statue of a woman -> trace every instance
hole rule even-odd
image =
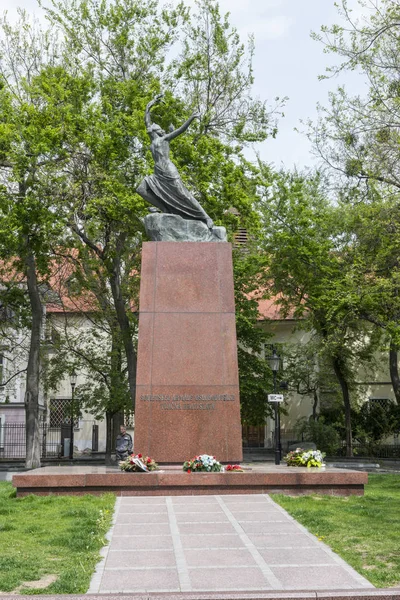
[[[186,131],[194,119],[200,116],[194,113],[180,128],[167,133],[158,125],[152,123],[150,112],[152,107],[162,99],[164,95],[160,94],[146,106],[145,119],[147,131],[151,140],[150,148],[155,162],[154,174],[145,177],[137,189],[137,193],[147,201],[165,213],[178,215],[186,219],[199,220],[206,223],[209,229],[213,229],[213,222],[192,194],[187,190],[182,181],[176,167],[170,159],[170,149],[169,142]]]

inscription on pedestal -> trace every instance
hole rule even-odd
[[[144,395],[142,394],[139,399],[144,402],[159,402],[161,410],[215,410],[218,405],[218,402],[235,402],[235,394],[205,395]]]

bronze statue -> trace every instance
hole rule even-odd
[[[170,149],[169,142],[186,131],[194,119],[200,115],[194,114],[180,127],[167,133],[158,125],[152,123],[150,111],[152,107],[163,99],[162,93],[146,105],[145,120],[147,131],[151,140],[150,148],[155,163],[154,174],[145,177],[137,189],[137,193],[144,199],[164,213],[178,215],[186,219],[204,221],[209,229],[213,229],[213,222],[195,198],[186,188],[181,179],[177,168],[170,159]]]

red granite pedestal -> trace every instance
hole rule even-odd
[[[233,277],[231,244],[225,243],[166,242],[148,242],[143,245],[140,297],[139,335],[134,450],[149,455],[160,463],[181,463],[195,455],[203,453],[214,455],[222,462],[237,462],[242,460],[242,450]]]

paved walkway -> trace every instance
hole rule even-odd
[[[113,527],[109,534],[110,543],[103,551],[103,560],[98,566],[88,593],[188,592],[318,590],[371,589],[373,586],[277,505],[266,495],[226,495],[220,496],[130,497],[117,498]]]

